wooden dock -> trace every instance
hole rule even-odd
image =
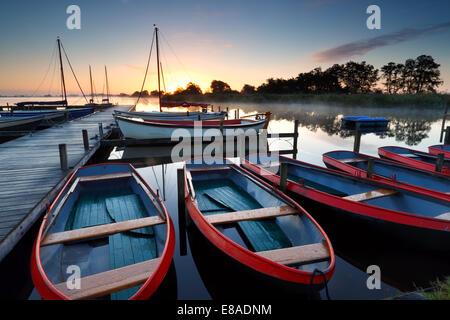
[[[59,190],[64,184],[69,174],[75,169],[85,164],[100,147],[100,136],[99,123],[102,123],[103,135],[107,135],[111,131],[114,120],[112,115],[114,110],[127,111],[130,106],[115,106],[87,116],[25,136],[0,144],[0,262],[7,255],[28,230],[44,212],[46,207],[56,196]],[[68,170],[61,169],[59,144],[66,144]],[[87,131],[89,142],[89,149],[85,148],[82,132],[83,128]]]

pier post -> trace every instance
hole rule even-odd
[[[436,168],[435,166],[435,171],[440,172],[441,172],[443,167],[444,161],[444,157],[445,157],[444,153],[440,153],[437,155]]]
[[[286,192],[287,186],[287,180],[288,164],[285,162],[281,162],[280,165],[280,188],[282,192]]]
[[[89,150],[89,142],[88,133],[86,129],[83,129],[82,132],[84,148],[86,151]]]
[[[98,123],[99,131],[100,140],[104,139],[103,138],[104,133],[103,132],[103,125],[102,123]]]
[[[299,120],[295,120],[294,123],[294,133],[293,150],[293,158],[296,159],[297,159],[298,147],[298,132]]]
[[[66,171],[68,168],[68,160],[67,149],[67,145],[65,144],[59,144],[59,148],[60,164],[61,170]]]
[[[357,153],[359,153],[360,149],[361,135],[360,126],[358,122],[356,125],[355,133],[354,144],[353,151]]]
[[[450,144],[450,126],[447,126],[445,130],[444,144]]]
[[[180,255],[184,257],[187,253],[186,238],[186,217],[185,196],[185,192],[184,179],[185,175],[184,168],[178,168],[177,171],[177,181],[178,203],[178,224],[179,228],[180,250]]]
[[[367,178],[370,178],[371,180],[373,173],[374,159],[370,158],[369,160],[368,158],[367,171],[366,169],[367,174]]]
[[[229,107],[226,107],[226,118],[228,121],[229,117]]]
[[[218,112],[221,112],[221,108],[222,107],[218,106]]]

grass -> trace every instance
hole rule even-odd
[[[184,100],[204,102],[231,102],[254,103],[295,103],[322,104],[342,106],[357,106],[380,107],[416,107],[441,108],[446,105],[450,105],[450,94],[419,94],[415,95],[409,94],[397,94],[393,95],[385,94],[372,94],[367,94],[256,94],[252,95],[230,94],[208,94],[192,96],[164,96],[168,100]]]
[[[426,292],[422,290],[422,294],[427,298],[431,300],[450,300],[450,277],[449,277],[442,281],[438,280],[432,283],[433,287],[431,291]]]

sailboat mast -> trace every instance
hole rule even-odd
[[[91,103],[95,102],[94,101],[93,85],[92,78],[91,67],[89,64],[90,83],[91,91]]]
[[[105,70],[106,86],[106,90],[107,100],[109,103],[109,85],[108,80],[107,69],[105,65]]]
[[[59,37],[57,37],[57,41],[59,54],[59,58],[61,75],[61,83],[63,91],[62,94],[62,98],[65,103],[66,107],[67,105],[67,97],[65,83],[64,72],[62,60],[61,49],[61,42]]]
[[[162,111],[161,106],[161,99],[160,80],[160,69],[159,50],[158,31],[158,27],[155,26],[156,45],[157,57],[157,61],[158,79],[158,92],[159,104],[160,112]]]

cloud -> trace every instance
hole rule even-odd
[[[400,31],[364,40],[353,42],[332,48],[313,54],[312,57],[315,61],[321,62],[334,61],[363,55],[379,47],[383,47],[409,41],[431,33],[434,33],[438,31],[443,31],[450,28],[450,22],[443,23],[420,29],[404,29]]]

